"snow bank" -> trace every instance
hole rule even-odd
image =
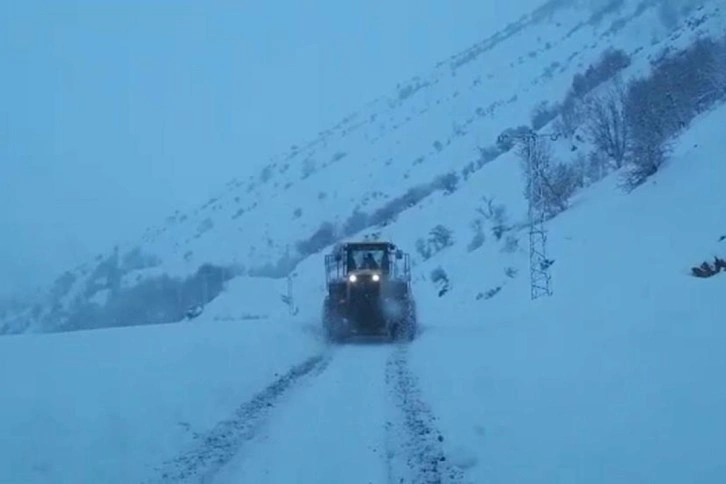
[[[150,475],[152,468],[192,441],[196,433],[202,433],[230,414],[246,399],[269,383],[279,373],[318,350],[318,341],[298,330],[288,322],[279,320],[214,322],[205,315],[187,324],[112,329],[49,335],[14,336],[0,339],[0,453],[3,464],[0,468],[0,482],[89,482],[120,483],[139,482]]]

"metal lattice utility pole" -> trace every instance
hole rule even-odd
[[[549,268],[552,262],[547,256],[547,233],[545,228],[546,210],[544,199],[545,179],[540,137],[547,136],[554,141],[560,136],[556,133],[537,133],[530,131],[514,137],[523,144],[523,154],[527,167],[528,222],[529,228],[529,250],[531,299],[552,295],[551,276]]]
[[[551,282],[551,275],[549,271],[549,264],[546,253],[547,243],[547,236],[544,224],[546,215],[543,202],[544,196],[544,188],[541,158],[537,153],[539,141],[534,133],[526,139],[527,146],[526,151],[527,155],[529,192],[528,211],[530,272],[531,300],[543,296],[548,296],[552,295]]]

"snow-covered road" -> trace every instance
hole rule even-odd
[[[443,438],[434,426],[435,419],[419,392],[415,375],[408,369],[407,346],[367,343],[334,347],[293,367],[250,400],[242,404],[232,417],[221,422],[178,457],[166,463],[160,474],[161,482],[212,482],[220,484],[245,482],[266,483],[270,482],[427,483],[461,482],[461,473],[450,467],[441,447]]]
[[[269,423],[237,456],[219,475],[214,482],[225,483],[248,482],[264,483],[287,482],[350,482],[350,472],[354,467],[358,475],[353,476],[354,482],[386,482],[385,438],[386,396],[384,379],[386,359],[390,349],[382,346],[365,345],[338,348],[330,365],[319,376],[290,394],[287,402],[276,410]]]

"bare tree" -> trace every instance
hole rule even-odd
[[[478,207],[476,210],[483,218],[491,223],[492,234],[497,238],[495,239],[500,240],[503,234],[507,230],[506,223],[506,207],[502,204],[494,204],[494,200],[483,196],[481,200],[485,203],[485,207]]]
[[[627,190],[632,190],[647,180],[647,178],[656,173],[665,162],[671,152],[672,147],[670,142],[664,141],[659,143],[655,142],[649,142],[639,143],[634,147],[627,170],[624,174],[624,182],[623,187]]]
[[[588,119],[586,123],[586,130],[591,140],[599,151],[607,155],[615,164],[615,168],[621,168],[624,162],[630,142],[630,134],[625,112],[626,91],[621,83],[617,82],[614,87],[610,88],[605,94],[592,97],[587,105]]]

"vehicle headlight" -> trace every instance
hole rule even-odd
[[[349,277],[349,281],[353,283],[357,281],[357,276],[355,274],[351,274]]]
[[[380,279],[380,275],[378,274],[374,274],[372,275],[372,279],[374,282],[378,282]]]

